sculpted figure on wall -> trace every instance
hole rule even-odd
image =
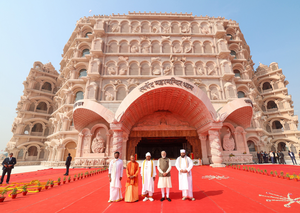
[[[171,74],[171,67],[170,66],[166,66],[164,69],[164,75],[168,75]]]
[[[121,67],[119,74],[122,75],[126,75],[128,70],[128,67],[123,67],[122,69]]]
[[[105,100],[108,101],[113,101],[114,99],[114,97],[110,92],[106,91],[105,94]]]
[[[152,31],[154,33],[159,33],[159,27],[157,26],[153,26]]]
[[[93,139],[92,146],[92,152],[95,153],[104,153],[105,151],[105,141],[101,135],[99,130],[98,133],[97,133],[95,138]]]
[[[158,68],[154,68],[153,71],[153,75],[160,75],[161,74],[161,70]]]
[[[168,24],[167,26],[162,26],[163,28],[163,33],[170,33],[171,28]]]
[[[190,30],[188,26],[187,25],[183,25],[185,26],[182,26],[181,32],[184,33],[189,33]]]
[[[149,53],[150,52],[149,49],[150,45],[149,44],[142,47],[142,53]]]
[[[204,75],[205,73],[204,74],[204,69],[201,67],[197,67],[196,71],[198,75]]]
[[[201,33],[204,34],[209,34],[209,28],[206,26],[205,26],[201,29]]]
[[[112,32],[119,32],[119,26],[116,24],[112,26]]]
[[[116,71],[114,67],[108,67],[108,74],[111,75],[115,75],[116,73]]]
[[[138,51],[138,47],[135,45],[134,44],[131,48],[131,52],[133,53],[137,53]]]
[[[227,130],[227,134],[224,135],[223,140],[223,147],[225,151],[233,151],[235,147],[235,143],[230,131],[229,127]]]

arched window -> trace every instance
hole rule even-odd
[[[88,35],[93,33],[89,32],[88,32],[85,34],[85,38],[88,38]]]
[[[40,102],[37,107],[36,109],[39,110],[43,111],[47,111],[47,104],[44,102]]]
[[[249,140],[248,142],[247,140],[247,144],[250,152],[256,152],[256,150],[255,145],[253,141]]]
[[[278,149],[276,150],[281,151],[286,151],[289,149],[285,146],[287,145],[283,142],[279,142],[281,143],[278,143]]]
[[[267,105],[267,109],[275,109],[276,108],[277,109],[278,108],[276,103],[273,101],[269,101]]]
[[[83,93],[84,92],[80,91],[76,93],[75,98],[75,102],[79,100],[82,100],[84,98]]]
[[[272,124],[272,129],[282,129],[283,128],[282,124],[278,121],[274,121]]]
[[[24,134],[26,135],[29,134],[30,129],[29,125],[27,125],[24,130]]]
[[[270,83],[269,82],[265,82],[263,85],[262,89],[264,90],[268,90],[273,88],[272,87]]]
[[[90,53],[89,49],[84,49],[82,52],[82,57],[84,57],[86,55],[90,54]]]
[[[226,35],[230,37],[230,40],[233,40],[233,36],[230,34],[228,34]]]
[[[235,77],[241,77],[240,71],[238,70],[234,70]]]
[[[52,91],[52,85],[50,83],[46,82],[45,82],[42,87],[42,90]]]
[[[86,76],[87,76],[87,70],[85,69],[81,69],[79,73],[79,78]]]
[[[238,98],[244,98],[245,97],[245,93],[241,91],[238,91],[237,96],[238,94]]]
[[[236,52],[233,50],[232,49],[230,53],[233,57],[234,55],[234,59],[236,59]]]
[[[28,156],[37,156],[38,152],[37,151],[37,147],[33,146],[31,146],[28,150]]]
[[[43,132],[43,128],[42,124],[38,123],[37,123],[33,126],[32,131],[33,132]]]

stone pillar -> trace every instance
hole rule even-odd
[[[57,148],[58,152],[56,158],[57,161],[61,161],[62,157],[63,149],[63,147],[59,147]]]
[[[123,131],[121,130],[114,130],[113,137],[113,142],[112,153],[119,151],[121,156],[125,155],[125,153],[121,153],[124,150],[122,150],[123,140]]]
[[[92,134],[86,134],[88,135],[84,135],[83,144],[82,148],[83,154],[86,153],[90,153],[91,147],[90,149],[91,145],[91,142]]]
[[[81,157],[81,153],[82,145],[83,134],[81,133],[79,133],[78,137],[79,135],[76,149],[76,157]]]
[[[201,142],[202,158],[202,164],[209,164],[209,162],[207,150],[206,143],[207,139],[207,135],[205,134],[201,134],[199,137],[199,138]]]
[[[26,154],[27,152],[27,148],[24,148],[23,151],[23,156],[22,161],[25,161]]]
[[[37,162],[39,160],[39,156],[40,156],[41,149],[38,149],[38,152],[36,160]]]
[[[222,156],[222,151],[220,139],[220,134],[219,129],[210,129],[208,132],[209,136],[209,140],[211,149],[212,159],[213,164],[210,166],[215,167],[223,167],[226,165],[222,164],[223,159]]]

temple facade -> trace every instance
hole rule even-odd
[[[237,22],[219,17],[198,17],[191,14],[163,13],[130,13],[122,15],[84,17],[77,21],[75,29],[63,49],[60,73],[49,63],[35,62],[24,84],[24,94],[18,104],[16,117],[12,127],[13,136],[7,145],[6,151],[15,153],[19,165],[29,165],[40,164],[50,166],[62,166],[69,152],[73,157],[73,166],[106,166],[112,158],[115,151],[119,151],[124,164],[133,154],[139,159],[143,159],[146,152],[151,152],[153,158],[159,158],[161,150],[165,150],[171,159],[179,156],[179,150],[184,147],[191,157],[216,167],[222,166],[226,163],[251,163],[256,160],[256,151],[292,150],[296,153],[300,146],[299,142],[298,119],[294,112],[292,99],[286,87],[288,82],[276,62],[266,65],[260,64],[255,71],[249,48]]]

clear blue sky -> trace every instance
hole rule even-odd
[[[65,0],[13,1],[0,0],[0,37],[1,45],[0,58],[1,66],[0,91],[2,91],[0,102],[0,153],[5,147],[12,135],[11,128],[16,113],[15,109],[24,89],[22,83],[26,78],[35,60],[43,63],[52,62],[56,69],[60,69],[59,65],[63,48],[74,29],[77,20],[84,16],[104,14],[108,15],[114,13],[126,14],[130,11],[173,12],[191,12],[195,15],[219,16],[235,20],[239,23],[242,32],[251,50],[251,54],[256,68],[260,62],[268,65],[272,62],[278,62],[289,82],[288,89],[293,98],[295,109],[295,114],[299,114],[300,108],[299,79],[300,75],[299,66],[299,52],[300,48],[299,41],[300,29],[299,25],[300,19],[300,0],[281,1],[275,0],[271,1],[267,0],[252,1],[196,0],[171,1],[167,0],[135,1],[113,0],[81,1],[75,0],[69,1]]]

